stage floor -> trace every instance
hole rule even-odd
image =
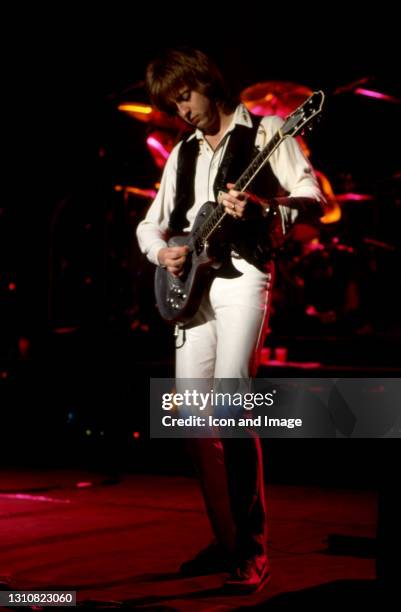
[[[251,596],[229,596],[222,591],[224,574],[182,579],[176,572],[180,564],[209,542],[211,536],[197,481],[193,478],[151,475],[121,475],[114,479],[105,475],[72,470],[32,471],[19,469],[3,471],[0,475],[0,507],[1,525],[0,548],[0,580],[12,590],[77,590],[77,604],[96,608],[121,607],[152,610],[232,610],[244,606],[254,608],[268,601],[270,609],[296,609],[294,606],[316,604],[324,610],[334,603],[350,603],[349,594],[369,593],[375,577],[375,562],[370,550],[376,531],[376,492],[364,490],[343,490],[301,486],[268,485],[267,494],[270,530],[269,543],[273,579],[262,592]]]

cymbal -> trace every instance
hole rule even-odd
[[[251,86],[243,90],[240,95],[240,98],[247,108],[257,115],[269,115],[274,114],[285,117],[292,112],[312,94],[312,90],[305,86],[291,82],[281,81],[264,81]]]
[[[172,117],[163,112],[156,109],[149,105],[142,103],[131,102],[129,103],[122,103],[118,105],[118,110],[125,112],[134,118],[142,122],[148,123],[159,128],[174,129],[181,129],[184,123],[179,117],[173,116]]]
[[[355,201],[353,202],[362,201],[370,201],[375,199],[373,195],[369,194],[356,193],[352,192],[348,192],[348,193],[337,194],[335,195],[335,199],[340,202],[344,202]]]

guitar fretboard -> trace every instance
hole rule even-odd
[[[257,174],[275,150],[281,143],[284,137],[279,129],[265,147],[256,155],[235,184],[235,190],[240,191],[245,191],[254,179]],[[210,238],[214,231],[218,228],[226,214],[224,206],[219,203],[214,210],[200,226],[194,235],[194,240],[204,242]]]

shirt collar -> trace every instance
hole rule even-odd
[[[239,104],[236,108],[231,122],[225,134],[233,131],[236,125],[240,125],[251,128],[253,124],[250,114],[247,108],[243,104]],[[194,133],[190,136],[188,140],[195,138],[199,140],[204,140],[204,135],[202,131],[197,128]]]

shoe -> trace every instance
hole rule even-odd
[[[194,558],[183,563],[180,567],[179,573],[186,577],[211,574],[231,571],[232,567],[232,562],[229,556],[219,544],[212,542],[210,545],[200,551]]]
[[[266,555],[260,555],[242,561],[238,564],[234,571],[226,581],[224,586],[227,591],[240,593],[255,593],[261,590],[267,583],[270,579],[270,566]]]

